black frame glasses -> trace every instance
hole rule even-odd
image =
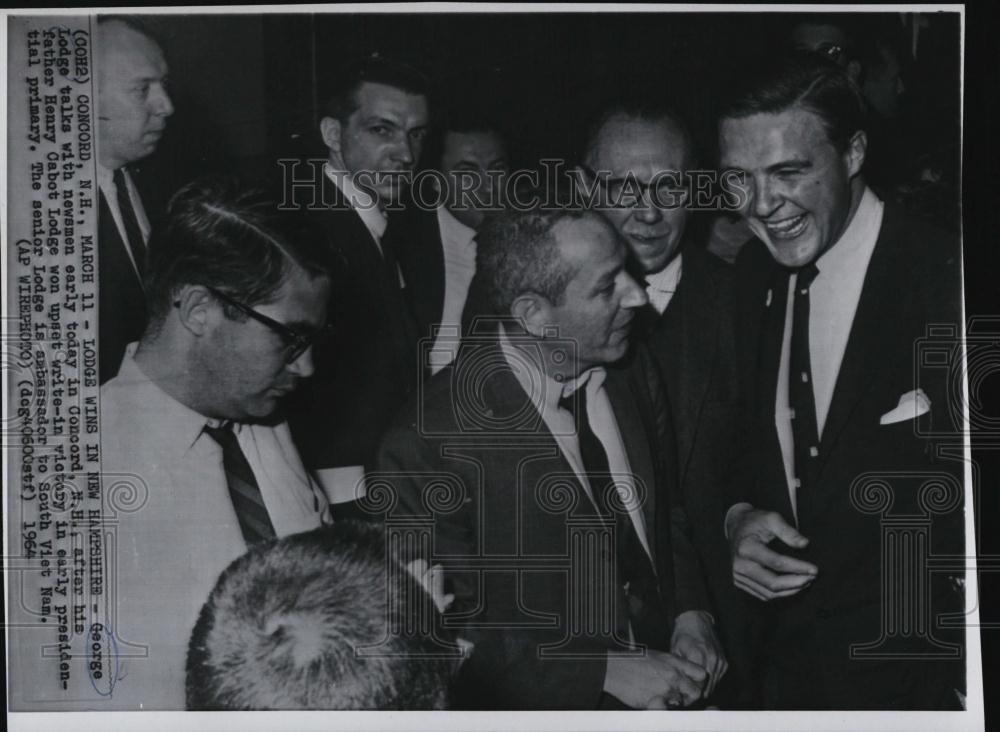
[[[284,357],[287,365],[293,363],[312,346],[321,341],[329,334],[331,327],[329,323],[312,333],[306,334],[301,333],[277,321],[234,299],[213,287],[206,286],[207,290],[215,297],[265,326],[280,336],[285,343],[286,352]]]
[[[603,174],[599,174],[586,165],[579,165],[580,169],[587,177],[598,185],[605,195],[605,200],[599,202],[600,207],[615,208],[634,208],[649,203],[659,208],[671,209],[681,207],[687,198],[688,190],[685,184],[686,180],[682,173],[671,171],[656,176],[650,182],[642,183],[631,175],[621,178],[612,178]]]

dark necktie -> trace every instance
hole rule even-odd
[[[138,277],[141,285],[144,276],[145,266],[145,244],[124,176],[124,167],[119,167],[113,174],[113,180],[119,210],[125,230],[126,245],[131,253],[138,273]]]
[[[231,422],[221,427],[204,426],[204,432],[219,444],[223,453],[223,465],[231,499],[245,540],[248,545],[274,538],[276,534],[265,507],[257,481],[233,431]]]
[[[797,512],[801,516],[807,513],[811,499],[810,491],[814,488],[815,467],[819,452],[819,435],[812,378],[809,341],[810,294],[809,289],[819,271],[813,263],[799,270],[795,285],[793,304],[792,329],[789,352],[789,370],[788,393],[794,449],[794,472],[797,483],[796,498]]]
[[[616,561],[620,581],[626,591],[630,621],[637,641],[665,649],[670,641],[667,632],[669,623],[660,598],[655,573],[629,514],[623,507],[614,486],[607,455],[603,445],[592,429],[588,417],[585,386],[560,400],[560,406],[572,415],[576,424],[580,453],[594,499],[605,521],[614,522],[616,543]]]

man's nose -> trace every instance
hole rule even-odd
[[[633,217],[642,223],[647,224],[655,224],[662,220],[662,211],[653,203],[651,191],[648,190],[643,192],[642,196],[633,208]]]
[[[761,180],[756,180],[751,184],[750,193],[751,198],[750,209],[755,217],[760,218],[765,218],[775,211],[780,204],[780,197],[774,189],[771,183],[765,179]]]
[[[638,283],[630,274],[624,272],[625,282],[625,290],[621,302],[621,307],[631,309],[642,307],[647,304],[648,300],[647,294],[643,286]]]
[[[394,151],[396,160],[407,165],[412,165],[416,158],[415,144],[408,135],[404,135],[398,140]]]
[[[164,84],[155,84],[150,92],[150,98],[149,102],[154,115],[165,117],[171,116],[174,112],[174,106],[168,91]]]
[[[314,373],[315,369],[313,357],[313,347],[311,346],[287,366],[288,371],[302,378],[308,378]]]

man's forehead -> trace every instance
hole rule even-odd
[[[799,106],[795,106],[776,113],[761,113],[739,118],[725,118],[720,127],[720,150],[723,164],[727,166],[765,167],[782,161],[790,156],[800,156],[809,154],[826,144],[830,144],[824,124],[817,114]]]
[[[462,132],[448,131],[445,136],[444,147],[444,155],[456,159],[473,159],[482,162],[489,162],[505,155],[503,144],[498,135],[490,131]]]
[[[362,82],[355,95],[358,106],[357,114],[364,116],[376,116],[416,125],[426,123],[427,113],[427,101],[425,96],[411,93],[387,84],[372,82]]]
[[[614,269],[616,260],[624,255],[623,246],[617,234],[610,224],[595,214],[589,213],[583,217],[563,219],[553,229],[553,234],[556,238],[564,261],[577,267],[578,271],[593,273],[597,276],[605,270]]]
[[[163,52],[155,42],[144,34],[118,21],[112,21],[100,26],[100,37],[98,38],[99,58],[104,64],[117,67],[122,65],[155,68],[166,73],[166,63]],[[138,73],[139,69],[126,69]]]
[[[683,132],[667,118],[659,120],[647,120],[616,116],[607,121],[600,129],[591,148],[588,158],[591,165],[595,170],[606,170],[618,175],[652,173],[668,170],[680,170],[685,164],[687,144]]]

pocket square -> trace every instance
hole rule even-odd
[[[905,393],[900,397],[896,407],[880,417],[880,425],[887,425],[914,419],[930,411],[931,402],[922,389],[917,389]]]

